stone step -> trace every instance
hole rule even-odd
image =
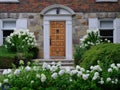
[[[72,63],[61,63],[61,66],[74,66],[74,64]],[[38,64],[42,66],[43,64],[44,63],[40,63]],[[51,65],[53,64],[46,62],[47,63]]]
[[[70,60],[62,59],[51,59],[47,60],[41,59],[35,59],[32,61],[44,62],[52,63],[53,62],[57,63],[59,62],[63,63],[62,62],[70,63],[74,63],[74,60]]]
[[[51,65],[53,61],[54,62],[57,64],[59,62],[61,62],[61,65],[64,66],[74,66],[74,61],[72,60],[60,59],[51,59],[47,60],[41,59],[37,59],[33,60],[36,61],[41,65],[45,62]]]

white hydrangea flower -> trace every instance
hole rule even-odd
[[[77,74],[78,71],[76,70],[72,70],[70,74],[71,76]]]
[[[102,71],[102,68],[98,65],[97,65],[93,66],[93,68],[94,72],[95,70],[100,71]]]
[[[71,67],[66,67],[65,70],[66,73],[70,74],[71,73],[70,68]]]
[[[12,78],[13,74],[12,73],[7,75],[9,76],[7,77]]]
[[[102,80],[97,83],[100,83],[101,85],[104,84],[103,78],[100,79]]]
[[[8,79],[4,79],[3,83],[4,81],[4,83],[8,83]]]
[[[73,81],[71,77],[69,80],[71,83]]]
[[[89,76],[89,74],[83,74],[82,76],[83,80],[87,80]]]
[[[111,78],[109,77],[105,80],[108,82],[112,81],[111,80]]]
[[[41,82],[45,82],[46,80],[46,76],[43,74],[41,74]]]
[[[65,73],[65,70],[60,70],[58,74],[61,76]]]
[[[52,62],[51,65],[55,66],[56,63],[54,62]]]
[[[115,84],[115,82],[113,81],[110,82],[113,84]]]
[[[92,80],[97,80],[95,79],[99,78],[99,73],[97,72],[95,72],[93,77]]]
[[[31,69],[31,67],[27,66],[25,68],[26,71],[30,71]]]
[[[16,69],[14,72],[14,75],[16,75],[20,74],[21,69],[20,71],[20,69]]]
[[[35,66],[33,66],[33,70],[36,71],[40,70],[39,69],[39,67]]]
[[[118,82],[118,79],[115,79],[115,84],[119,83]]]
[[[76,67],[76,70],[80,70],[81,68],[78,64]]]
[[[120,63],[119,64],[118,62],[117,67],[120,68]]]
[[[94,67],[92,66],[90,66],[90,68],[92,71]]]
[[[49,66],[51,65],[48,66],[48,65],[45,61],[42,66],[43,70],[50,68]]]
[[[56,79],[58,76],[58,74],[56,73],[54,73],[50,76],[54,79]]]
[[[108,72],[112,72],[112,68],[110,68],[109,67]]]
[[[118,71],[118,67],[116,66],[112,68],[116,70]]]
[[[84,68],[80,68],[80,69],[83,73],[85,70]]]
[[[34,80],[31,80],[30,84],[31,82],[31,84],[34,83]]]
[[[36,78],[40,78],[41,76],[38,74],[36,74]]]
[[[57,66],[51,66],[50,70],[51,72],[55,72],[58,68]]]
[[[115,63],[111,63],[113,64],[109,65],[113,68],[115,67]]]
[[[0,81],[0,87],[2,87],[2,83]]]
[[[96,33],[100,30],[96,29],[89,29],[88,28],[87,33],[91,33],[92,32]]]
[[[59,67],[61,66],[61,62],[59,61],[57,64],[58,68]]]
[[[83,72],[82,74],[82,71],[78,71],[77,75],[78,77],[82,76]]]
[[[87,70],[85,71],[88,73],[91,71]]]
[[[4,75],[9,74],[13,71],[10,69],[5,69],[2,74]]]
[[[108,44],[109,43],[112,41],[108,40]]]

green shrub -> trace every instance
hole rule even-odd
[[[27,55],[24,55],[22,53],[14,53],[16,52],[12,53],[14,52],[9,52],[5,47],[1,46],[0,49],[0,69],[11,68],[12,68],[12,64],[15,64],[17,68],[19,65],[19,60],[22,60],[20,59],[24,60],[26,66],[26,63],[32,59],[33,57],[33,53],[35,53],[31,51],[31,52],[25,54]],[[19,55],[21,54],[23,55]]]
[[[89,70],[81,67],[77,65],[74,69],[70,69],[66,68],[64,69],[59,66],[62,66],[58,63],[57,65],[56,63],[53,65],[45,63],[43,63],[42,67],[37,65],[38,66],[32,65],[34,66],[27,66],[25,67],[21,65],[19,68],[15,69],[5,69],[3,72],[3,74],[0,74],[0,90],[119,90],[120,88],[120,63],[115,64],[113,63],[109,66],[108,67],[105,71],[103,66],[102,68],[99,64],[91,67]],[[5,87],[5,85],[9,86],[11,86],[6,89],[2,89],[2,87]]]
[[[11,35],[7,37],[5,41],[5,46],[9,51],[14,52],[26,52],[30,50],[28,49],[35,47],[36,46],[36,42],[34,34],[29,32],[30,31],[25,30],[23,31],[17,30],[17,31],[10,34]]]
[[[76,47],[76,52],[74,54],[74,65],[80,65],[82,56],[85,52],[87,49],[85,48],[83,48],[79,46]]]
[[[86,51],[82,58],[81,66],[86,67],[84,68],[88,68],[92,65],[96,65],[98,60],[99,61],[104,65],[102,66],[106,67],[112,63],[120,63],[120,44],[114,44],[110,43],[112,44],[108,43],[110,44],[102,44],[92,47],[90,50]]]
[[[32,58],[34,59],[38,57],[38,55],[39,49],[36,47],[32,47],[34,48],[30,48],[29,52],[33,55]]]

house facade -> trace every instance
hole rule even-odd
[[[3,43],[6,37],[15,30],[22,29],[28,29],[31,31],[29,32],[34,32],[37,42],[39,50],[40,50],[39,55],[40,58],[48,59],[53,58],[61,59],[62,58],[67,59],[69,60],[73,58],[74,46],[79,44],[80,43],[80,39],[85,35],[86,35],[88,29],[91,30],[99,30],[100,37],[103,39],[108,38],[111,42],[115,43],[119,43],[120,41],[120,0],[0,0],[0,45],[3,45]]]

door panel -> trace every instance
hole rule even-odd
[[[50,24],[50,54],[51,58],[54,57],[58,58],[59,57],[65,57],[65,30],[66,26],[65,25],[65,21],[51,21]]]

